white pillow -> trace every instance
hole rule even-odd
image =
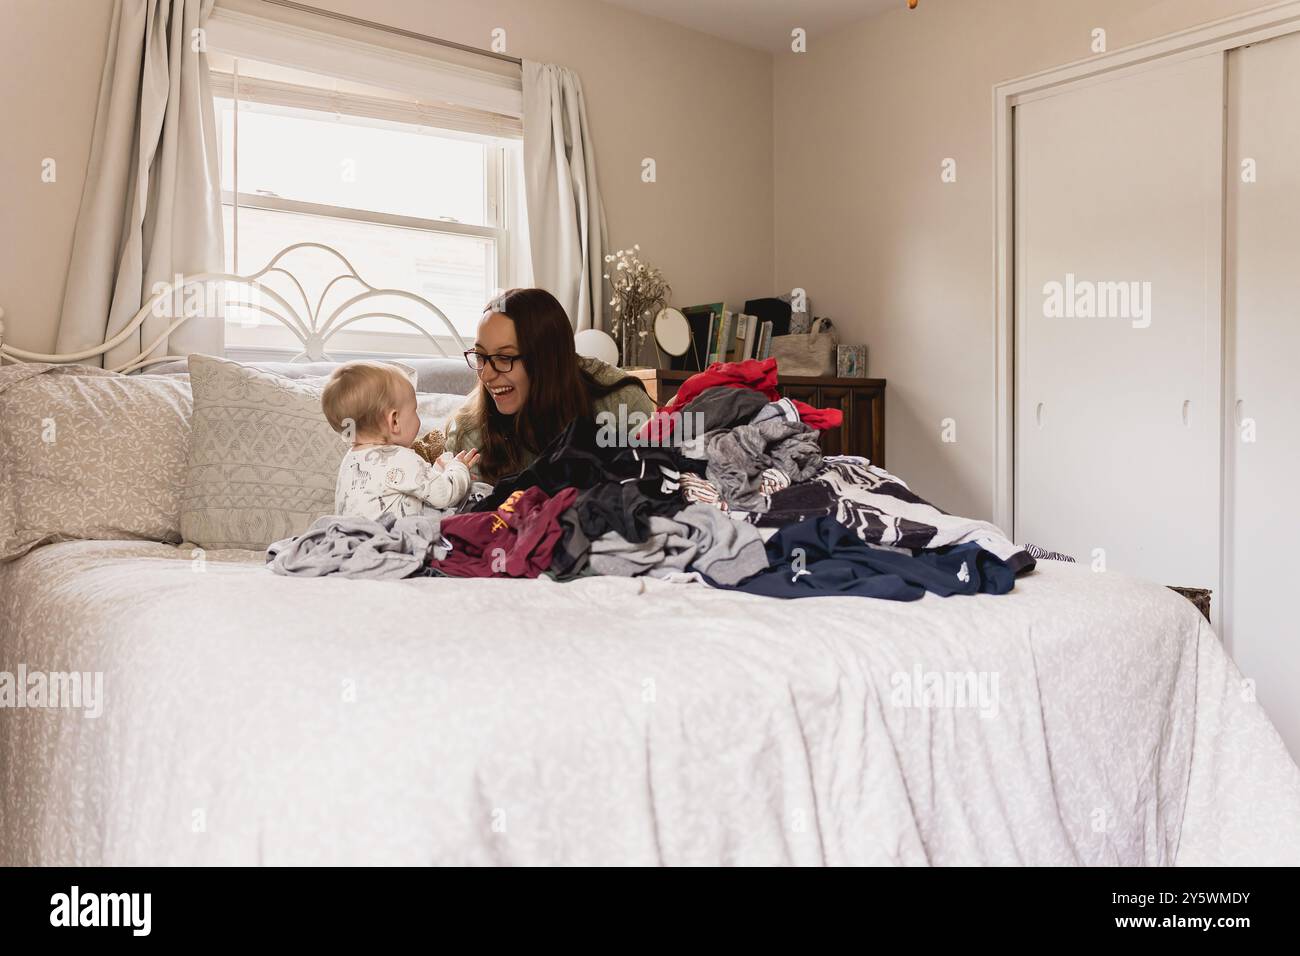
[[[0,560],[14,559],[42,543],[79,539],[103,540],[128,539],[179,542],[180,491],[185,477],[190,430],[191,401],[188,383],[173,377],[121,374],[90,366],[31,363],[0,367]]]
[[[466,397],[462,395],[435,393],[417,393],[417,408],[421,423],[420,434],[423,435],[434,429],[445,432],[448,421],[466,401]]]

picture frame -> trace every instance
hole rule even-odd
[[[867,347],[863,345],[847,345],[841,344],[837,346],[836,360],[836,372],[838,378],[867,378]]]

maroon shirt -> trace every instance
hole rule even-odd
[[[452,550],[444,560],[430,560],[430,566],[450,576],[467,577],[501,576],[535,578],[549,568],[554,552],[562,537],[563,529],[559,519],[561,514],[572,505],[578,494],[578,488],[564,488],[551,498],[538,486],[511,494],[495,511],[459,514],[441,520],[441,532],[452,545]]]

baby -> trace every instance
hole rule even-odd
[[[476,450],[464,451],[453,457],[447,452],[431,464],[411,449],[420,427],[415,389],[397,367],[374,362],[359,361],[343,364],[332,372],[322,394],[322,409],[331,426],[353,444],[340,464],[336,487],[335,514],[377,519],[386,513],[401,517],[454,508],[464,499],[471,486],[470,469],[479,458]]]

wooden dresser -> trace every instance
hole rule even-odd
[[[818,408],[837,408],[843,413],[842,429],[822,432],[820,437],[824,455],[846,454],[863,456],[885,468],[885,379],[779,376],[776,386],[783,396],[799,400]],[[668,403],[684,381],[697,373],[643,368],[627,370],[629,374],[642,379],[651,397],[659,404]]]

